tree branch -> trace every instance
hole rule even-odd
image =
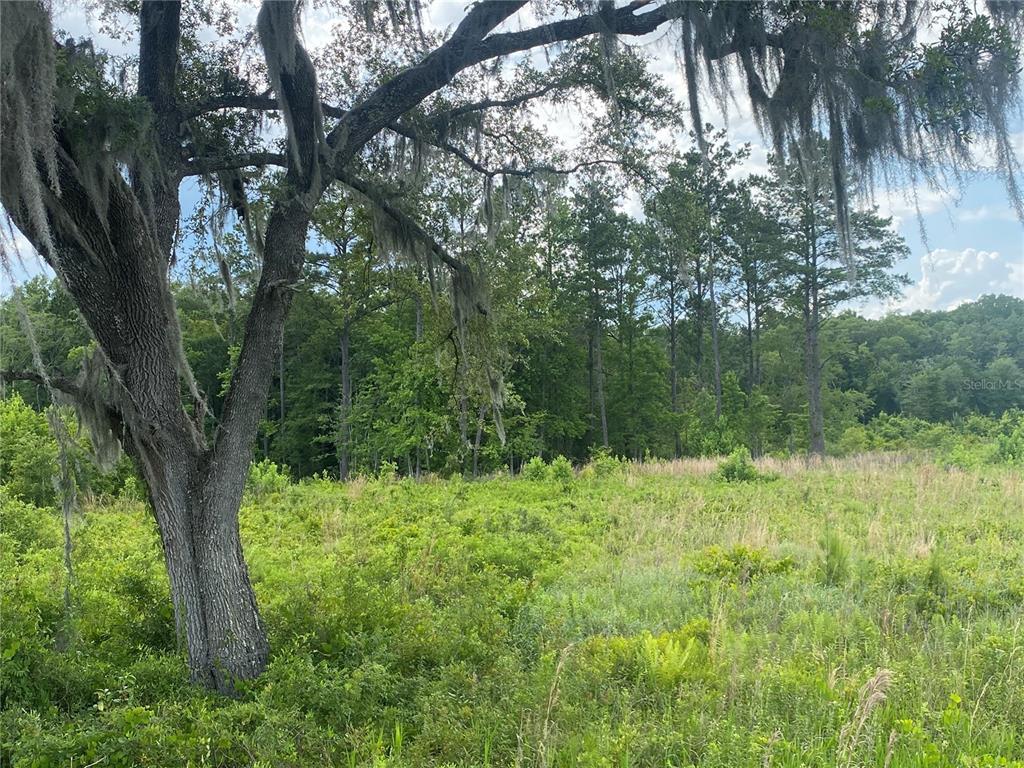
[[[207,113],[224,109],[247,109],[259,111],[281,111],[281,107],[277,99],[269,95],[251,94],[223,94],[209,98],[205,101],[190,105],[183,110],[183,115],[186,119],[200,116]],[[321,111],[326,116],[338,118],[344,117],[347,111],[341,108],[321,103]]]
[[[367,142],[399,117],[432,93],[449,83],[463,69],[482,60],[471,53],[479,48],[486,35],[526,4],[526,0],[484,0],[473,5],[450,38],[429,54],[419,63],[402,71],[355,106],[341,119],[327,137],[328,144],[336,151],[336,169],[345,166]]]
[[[78,384],[72,380],[62,376],[48,375],[44,378],[40,373],[31,371],[5,369],[0,371],[0,380],[5,382],[24,381],[33,383],[37,385],[55,389],[69,396],[83,401],[87,400],[86,394]]]
[[[530,177],[540,173],[563,175],[571,174],[583,168],[599,165],[620,164],[620,161],[612,159],[594,159],[580,162],[570,168],[559,168],[546,164],[536,165],[526,168],[501,167],[490,169],[474,159],[464,150],[452,143],[435,136],[425,137],[407,124],[395,123],[388,127],[394,132],[411,139],[423,141],[456,157],[471,169],[490,178],[501,175],[524,177]]]
[[[378,208],[390,218],[404,227],[447,266],[454,271],[459,271],[468,268],[465,264],[450,254],[417,222],[410,216],[393,205],[390,200],[370,183],[346,172],[337,173],[338,180],[361,195]]]
[[[431,125],[443,124],[457,117],[474,112],[495,108],[510,108],[520,106],[533,99],[540,98],[557,89],[565,86],[566,82],[558,81],[520,95],[503,99],[486,99],[476,102],[461,105],[427,115],[426,120]]]
[[[236,169],[247,167],[278,166],[287,167],[286,157],[280,153],[261,151],[242,153],[217,157],[208,157],[194,158],[185,163],[183,172],[185,176],[201,175],[212,172]]]
[[[170,262],[180,213],[180,202],[178,196],[181,118],[178,102],[177,76],[179,59],[181,1],[144,0],[140,8],[139,73],[138,94],[149,103],[153,112],[158,154],[161,162],[156,173],[148,169],[144,173],[133,167],[131,175],[133,190],[153,224],[161,252]]]

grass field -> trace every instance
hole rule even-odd
[[[62,543],[57,513],[2,501],[2,762],[35,766],[219,765],[534,766],[957,766],[1024,766],[1024,477],[1008,467],[965,472],[890,454],[805,466],[798,461],[761,464],[774,478],[725,483],[708,460],[624,466],[605,459],[575,476],[564,466],[533,470],[534,478],[413,482],[387,478],[341,484],[313,480],[252,495],[242,513],[243,538],[273,649],[270,669],[235,701],[190,689],[175,637],[155,527],[140,502],[116,498],[88,508],[74,529],[74,616],[64,621]]]

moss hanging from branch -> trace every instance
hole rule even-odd
[[[48,258],[53,258],[54,248],[46,213],[45,198],[48,191],[59,195],[59,187],[54,130],[56,75],[56,59],[49,14],[39,2],[0,2],[0,129],[13,149],[0,164],[1,182],[6,189],[18,191],[15,203],[23,208]]]
[[[877,175],[892,183],[911,175],[935,186],[962,186],[965,175],[979,166],[971,150],[971,139],[984,138],[992,142],[992,156],[1019,217],[1024,218],[1019,182],[1020,162],[1014,152],[1007,119],[1020,106],[1019,35],[1024,29],[1024,6],[1019,3],[989,3],[990,16],[976,12],[968,2],[855,2],[838,4],[690,3],[680,22],[680,56],[687,87],[692,128],[703,150],[704,144],[699,95],[704,83],[725,114],[737,81],[743,83],[757,123],[781,157],[795,147],[810,147],[821,133],[833,144],[828,160],[842,250],[850,255],[848,183],[856,177],[860,195],[868,191]],[[937,43],[916,43],[917,31],[931,22],[944,26]]]
[[[324,130],[324,117],[316,87],[315,70],[311,60],[299,40],[296,2],[283,1],[263,3],[257,19],[257,28],[266,61],[268,77],[285,121],[292,166],[315,187],[320,179],[320,153],[328,151]]]

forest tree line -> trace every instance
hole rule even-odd
[[[294,474],[376,472],[387,461],[409,475],[430,472],[476,474],[520,466],[533,455],[584,460],[597,449],[634,459],[722,454],[744,445],[754,454],[842,449],[846,430],[879,414],[903,414],[931,421],[949,421],[974,413],[997,415],[1024,404],[1024,300],[992,295],[948,312],[921,312],[869,320],[850,311],[851,301],[895,297],[906,280],[897,271],[908,250],[887,219],[868,209],[852,213],[850,254],[840,246],[829,183],[807,184],[805,171],[772,161],[769,175],[733,178],[748,149],[733,149],[718,133],[706,156],[693,151],[673,158],[642,199],[644,217],[624,213],[622,176],[597,168],[570,189],[552,177],[546,201],[527,198],[537,190],[507,179],[483,204],[474,183],[456,170],[420,201],[428,216],[444,223],[447,243],[487,278],[480,291],[487,315],[471,323],[467,343],[458,343],[449,293],[432,288],[422,268],[397,258],[358,199],[339,193],[319,212],[304,277],[287,324],[271,397],[259,434],[256,455],[288,466]],[[237,353],[239,327],[259,273],[240,219],[215,249],[198,224],[192,235],[194,258],[177,270],[174,288],[187,357],[216,420]],[[32,357],[18,303],[28,312],[41,355],[72,377],[91,343],[73,305],[55,281],[38,277],[2,304],[3,368],[31,370]],[[209,196],[194,216],[195,222],[229,202]],[[27,402],[45,403],[45,389],[17,384]],[[485,215],[493,218],[487,242],[471,235]]]

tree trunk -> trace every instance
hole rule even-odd
[[[278,388],[279,410],[279,423],[277,435],[277,439],[279,446],[283,439],[285,427],[286,410],[285,401],[285,361],[284,356],[285,352],[284,333],[284,329],[282,325],[280,350],[278,358]]]
[[[821,390],[821,369],[817,325],[812,316],[808,316],[805,325],[805,370],[807,385],[809,425],[810,452],[816,455],[823,456],[825,452],[825,447]]]
[[[593,347],[594,351],[594,371],[595,391],[599,413],[600,426],[601,430],[602,445],[607,448],[609,443],[607,413],[604,382],[604,377],[602,347],[602,327],[597,321],[594,325]]]
[[[805,327],[805,374],[807,383],[809,430],[809,450],[812,455],[825,456],[824,422],[821,393],[821,368],[818,331],[820,316],[818,293],[819,284],[817,268],[817,230],[812,217],[809,224],[806,260],[806,273],[804,279],[804,304],[803,311]]]
[[[679,413],[678,400],[679,384],[677,352],[677,322],[674,287],[669,300],[669,346],[670,368],[670,402],[671,412],[675,415]],[[673,424],[674,448],[674,458],[679,458],[681,454],[681,437],[677,425]]]
[[[745,299],[745,305],[746,325],[745,329],[747,345],[748,359],[747,393],[750,394],[753,390],[755,386],[755,374],[753,324],[753,318],[751,302],[750,287],[748,282]]]
[[[352,392],[350,358],[350,325],[347,320],[343,325],[339,344],[341,361],[341,401],[339,417],[339,441],[338,446],[339,480],[344,481],[348,479],[350,468],[351,430],[350,416],[352,403]]]
[[[718,310],[715,293],[715,280],[712,272],[709,284],[709,294],[711,314],[711,333],[713,364],[713,383],[715,399],[715,412],[717,418],[722,416],[722,390],[721,365],[719,345]]]
[[[703,374],[703,303],[704,287],[702,281],[702,274],[700,270],[700,263],[698,259],[694,277],[696,286],[694,314],[695,331],[694,340],[695,344],[694,357],[694,363],[697,379],[701,389],[705,387],[705,380]]]
[[[268,652],[268,644],[243,555],[238,525],[238,513],[242,484],[236,482],[226,489],[211,463],[179,445],[135,441],[132,451],[146,482],[150,500],[158,526],[168,572],[177,633],[186,643],[191,680],[224,693],[234,693],[236,681],[254,678],[265,668]]]
[[[482,440],[484,425],[484,420],[486,413],[486,405],[481,405],[478,413],[476,434],[473,446],[472,467],[472,475],[474,478],[478,476],[478,459]]]

